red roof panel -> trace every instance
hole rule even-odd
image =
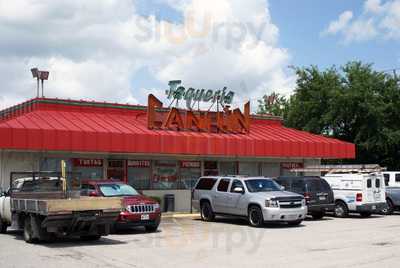
[[[355,158],[355,148],[354,144],[283,127],[280,121],[275,118],[252,118],[250,134],[225,134],[161,130],[149,130],[147,127],[145,107],[77,101],[46,99],[34,99],[25,103],[0,112],[0,149],[36,150],[41,151],[66,151],[120,153],[169,154],[252,157],[349,158]]]

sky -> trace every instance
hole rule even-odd
[[[0,100],[0,110],[36,96],[36,85],[29,70],[34,67],[50,71],[49,81],[45,82],[45,97],[52,97],[104,101],[146,105],[148,94],[152,93],[167,104],[165,91],[170,80],[182,80],[182,84],[187,88],[219,90],[225,87],[235,92],[234,105],[239,107],[249,99],[254,110],[260,97],[273,91],[288,95],[294,91],[296,78],[290,66],[305,66],[316,65],[323,69],[333,65],[340,66],[353,59],[373,64],[377,70],[387,70],[400,67],[400,0],[338,0],[332,1],[312,0],[129,0],[40,0],[0,0]]]

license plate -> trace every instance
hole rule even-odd
[[[320,195],[319,200],[326,200],[326,197],[325,196],[321,196]]]
[[[376,209],[376,205],[373,205],[372,208],[374,211]]]
[[[150,218],[148,214],[142,214],[141,216],[141,220],[149,220],[149,218]]]
[[[287,218],[290,220],[298,218],[297,217],[297,215],[288,215]]]

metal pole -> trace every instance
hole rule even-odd
[[[38,76],[37,81],[37,98],[39,98],[40,94],[39,89],[40,91],[39,78]]]
[[[42,98],[44,98],[44,89],[43,88],[44,82],[43,78],[41,81],[42,87]]]

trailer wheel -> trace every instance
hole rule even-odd
[[[29,243],[33,243],[34,241],[32,229],[31,222],[31,218],[29,215],[25,217],[24,226],[24,230],[23,234],[25,242]]]

